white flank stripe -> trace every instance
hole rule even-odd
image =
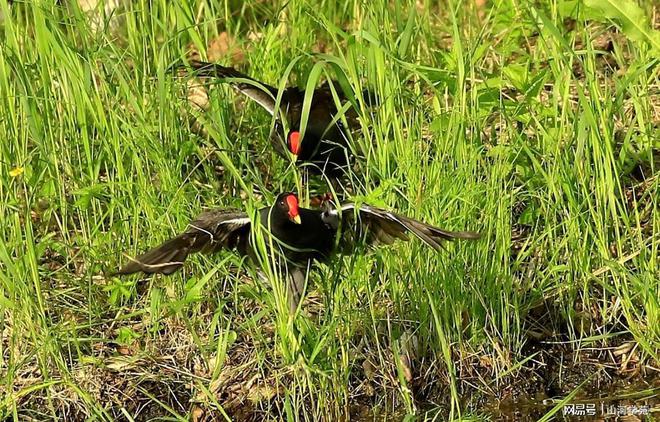
[[[250,223],[252,221],[248,218],[244,217],[242,218],[238,218],[227,220],[220,222],[220,224],[237,224],[242,225]]]

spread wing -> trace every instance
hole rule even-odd
[[[481,236],[477,232],[463,231],[454,232],[438,228],[408,217],[403,216],[381,209],[364,204],[360,206],[350,203],[343,204],[337,209],[326,210],[322,216],[326,223],[335,229],[341,230],[339,241],[339,250],[343,253],[351,253],[359,243],[364,241],[368,244],[382,243],[387,245],[391,244],[397,239],[406,241],[410,239],[407,234],[411,233],[429,246],[440,251],[442,241],[461,239],[477,239]]]
[[[223,66],[218,64],[192,60],[189,67],[193,70],[193,75],[197,77],[227,79],[230,84],[240,92],[256,102],[273,115],[275,108],[278,91],[276,88],[258,81],[244,74],[233,68]],[[176,69],[185,68],[177,65]]]
[[[181,268],[189,254],[198,252],[211,253],[223,249],[236,249],[242,254],[246,254],[246,247],[250,233],[251,222],[246,213],[230,210],[212,210],[203,213],[190,223],[188,229],[183,233],[171,239],[133,259],[115,274],[120,275],[125,275],[137,272],[170,274]]]

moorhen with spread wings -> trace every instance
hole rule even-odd
[[[440,250],[442,241],[458,239],[479,239],[479,233],[465,231],[453,232],[434,227],[417,220],[364,204],[345,203],[335,207],[328,202],[322,211],[299,207],[298,197],[293,193],[281,193],[274,204],[259,211],[259,222],[264,234],[272,235],[272,242],[265,242],[272,245],[277,256],[281,257],[279,270],[290,277],[289,289],[289,301],[292,311],[296,309],[301,298],[308,269],[316,262],[326,262],[338,254],[352,254],[359,250],[361,245],[392,244],[396,239],[407,240],[409,232],[435,250]],[[245,212],[217,209],[204,212],[190,224],[186,231],[137,257],[120,269],[116,274],[123,275],[139,272],[170,274],[181,268],[189,254],[197,252],[215,252],[222,249],[232,250],[257,262],[252,242],[252,221]]]

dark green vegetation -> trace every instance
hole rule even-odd
[[[314,419],[327,415],[408,414],[438,415],[438,420],[481,416],[503,401],[605,392],[604,381],[630,376],[642,384],[635,392],[657,388],[660,344],[660,234],[659,37],[652,31],[653,1],[602,1],[598,12],[577,1],[526,1],[390,3],[389,8],[375,2],[295,1],[127,1],[84,12],[73,2],[32,1],[27,3],[0,1],[0,405],[0,418],[61,418],[98,420],[206,417]],[[299,186],[300,174],[274,153],[268,142],[270,116],[223,85],[204,92],[166,74],[167,67],[194,51],[276,85],[313,86],[331,76],[359,91],[367,86],[378,94],[382,105],[369,111],[358,98],[364,134],[353,141],[364,158],[352,183],[356,197],[449,229],[481,231],[482,241],[450,244],[438,254],[416,241],[349,258],[316,272],[303,312],[290,319],[279,280],[261,281],[233,254],[194,258],[180,274],[149,279],[105,277],[123,261],[181,230],[205,205],[257,209],[272,200],[271,193]]]

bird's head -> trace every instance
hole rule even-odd
[[[276,205],[282,212],[286,213],[290,221],[296,224],[301,224],[301,220],[299,212],[299,204],[297,194],[289,192],[281,194],[277,197]]]

